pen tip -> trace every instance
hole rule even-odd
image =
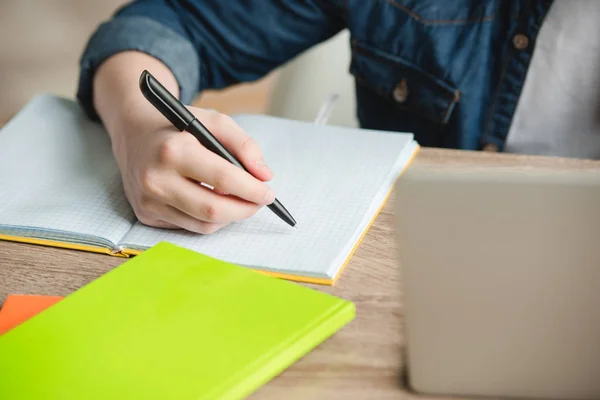
[[[293,228],[296,224],[296,221],[280,202],[276,199],[273,203],[268,206],[273,212],[289,225]]]

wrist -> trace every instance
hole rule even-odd
[[[179,97],[179,88],[173,73],[163,64],[158,60],[143,53],[135,52],[122,52],[108,59],[98,69],[94,78],[94,105],[113,143],[113,148],[119,148],[127,145],[128,139],[136,139],[136,136],[145,134],[156,129],[162,125],[167,125],[168,121],[144,98],[139,87],[139,77],[145,68],[158,78],[164,86],[176,96]]]

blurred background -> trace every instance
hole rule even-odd
[[[43,92],[72,97],[76,91],[79,57],[89,37],[99,24],[110,17],[112,13],[127,1],[119,0],[0,0],[0,84],[3,92],[0,98],[0,124],[6,122],[36,94]],[[195,102],[196,106],[216,109],[227,114],[244,113],[259,113],[310,121],[315,118],[321,105],[330,94],[335,93],[340,95],[328,123],[345,126],[356,126],[353,80],[348,72],[350,57],[348,32],[343,32],[330,40],[306,52],[259,81],[240,85],[221,91],[208,91],[201,94]]]

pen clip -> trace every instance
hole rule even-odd
[[[139,81],[140,90],[146,99],[180,131],[184,131],[195,118],[193,114],[186,108],[155,78],[145,69],[141,75]]]

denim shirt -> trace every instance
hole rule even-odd
[[[528,69],[537,36],[545,15],[552,4],[551,0],[248,0],[241,1],[205,0],[138,0],[125,5],[108,21],[101,25],[91,37],[81,59],[81,71],[77,97],[89,116],[98,119],[92,104],[92,80],[97,67],[111,55],[124,50],[137,50],[154,56],[170,68],[178,81],[182,101],[189,104],[200,91],[258,79],[310,47],[331,37],[343,29],[351,32],[352,59],[348,67],[356,82],[357,116],[362,128],[412,132],[420,145],[475,150],[502,150]]]

